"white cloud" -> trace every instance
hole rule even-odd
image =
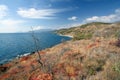
[[[7,33],[11,32],[9,33],[13,32],[20,31],[19,29],[21,28],[19,28],[21,24],[25,22],[26,21],[20,20],[16,20],[8,18],[6,19],[7,14],[8,16],[8,7],[5,5],[0,5],[0,33]]]
[[[111,14],[106,16],[95,16],[85,19],[84,23],[85,22],[111,22],[120,21],[120,9],[116,9],[114,13],[115,14]]]
[[[37,30],[44,29],[44,27],[42,26],[35,26],[34,25],[33,30]]]
[[[14,20],[10,19],[6,19],[4,20],[0,20],[0,24],[7,26],[12,26],[17,25],[24,22],[25,21],[19,20]]]
[[[66,28],[74,27],[82,25],[82,23],[69,23],[71,24],[66,24],[57,26],[56,30],[57,29],[61,29]]]
[[[3,33],[8,32],[6,33],[11,32],[9,33],[14,32],[20,31],[20,26],[23,22],[24,24],[24,21],[20,20],[6,19],[2,19],[1,21],[0,19],[0,27],[1,25],[0,29],[0,33]],[[25,29],[25,28],[24,27],[24,29]]]
[[[0,5],[0,18],[2,18],[6,16],[7,15],[8,7],[5,5]]]
[[[40,9],[42,10],[33,8],[27,9],[18,8],[20,9],[16,12],[20,15],[20,16],[26,18],[39,19],[54,19],[56,15],[56,13],[60,13],[61,12],[66,11],[66,9]]]
[[[78,18],[75,16],[71,16],[73,17],[68,18],[68,20],[76,21]]]

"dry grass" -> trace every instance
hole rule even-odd
[[[88,40],[70,41],[64,43],[48,49],[41,51],[40,53],[42,57],[42,59],[41,59],[44,64],[44,68],[42,68],[39,64],[36,59],[37,58],[37,54],[36,53],[28,56],[27,57],[23,57],[19,59],[14,60],[11,62],[7,64],[3,65],[3,67],[7,67],[7,70],[6,70],[0,74],[0,80],[43,80],[41,79],[48,80],[120,80],[120,48],[115,45],[116,39],[112,39],[95,38],[97,39]]]

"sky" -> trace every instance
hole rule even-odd
[[[113,22],[120,21],[120,0],[0,0],[0,33],[9,33],[22,32],[26,32],[31,30],[31,26],[34,30],[45,29],[54,29],[67,28],[79,25],[90,22]]]

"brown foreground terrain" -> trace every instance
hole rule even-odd
[[[114,24],[93,23],[92,23],[90,24],[84,25],[84,29],[83,27],[76,27],[69,30],[70,29],[65,29],[57,32],[60,34],[63,33],[63,35],[70,35],[74,36],[73,40],[65,42],[62,43],[51,48],[46,49],[41,51],[39,51],[39,53],[41,56],[41,61],[43,64],[42,66],[38,61],[38,54],[36,53],[16,59],[6,64],[0,66],[0,80],[120,80],[120,41],[118,36],[120,31],[120,26],[118,23]],[[84,34],[81,35],[82,31]],[[87,34],[90,33],[90,35]]]

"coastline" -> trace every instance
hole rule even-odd
[[[0,65],[4,65],[9,63],[17,59],[19,59],[26,56],[32,55],[32,54],[36,52],[29,52],[31,53],[26,53],[19,55],[18,55],[14,58],[3,60],[4,61],[0,63]]]
[[[58,34],[59,36],[63,36],[73,38],[75,38],[71,35],[66,35]]]

